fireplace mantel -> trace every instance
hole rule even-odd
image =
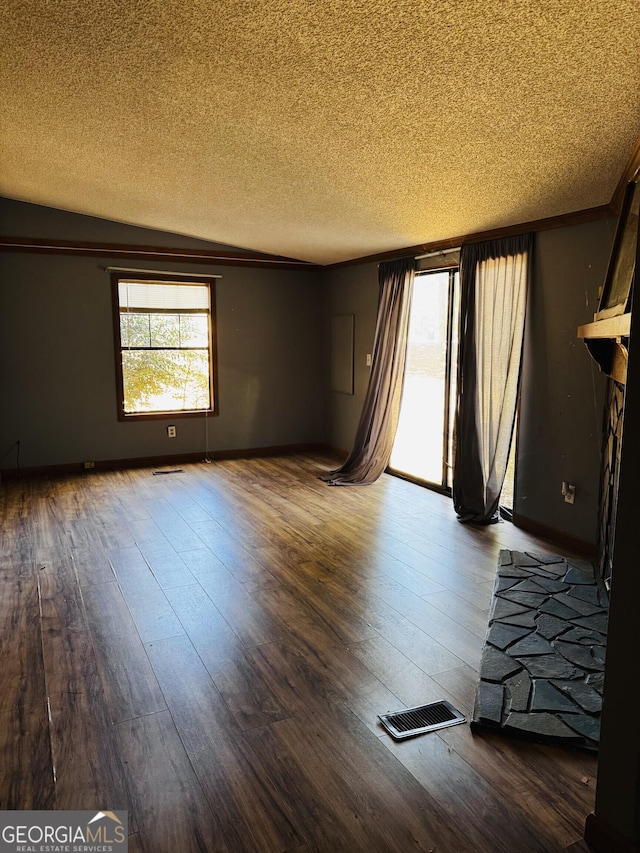
[[[600,297],[598,309],[592,322],[578,327],[577,336],[585,341],[586,346],[602,372],[622,385],[626,385],[629,341],[631,330],[630,296],[632,291],[638,235],[638,221],[640,213],[640,169],[627,185],[618,221],[605,281]]]
[[[602,372],[622,385],[626,384],[628,357],[628,344],[631,322],[631,312],[620,315],[598,320],[578,327],[577,337],[584,340],[590,354],[597,363]]]

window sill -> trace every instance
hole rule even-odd
[[[156,420],[169,420],[201,417],[218,416],[217,409],[209,409],[207,410],[181,411],[149,412],[150,413],[119,413],[118,420],[122,422]]]

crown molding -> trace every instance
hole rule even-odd
[[[286,269],[321,269],[318,265],[308,262],[280,256],[257,253],[216,251],[184,248],[175,248],[61,240],[30,239],[13,237],[0,237],[0,251],[9,252],[36,253],[130,259],[229,266],[234,265]]]
[[[334,269],[354,265],[391,260],[402,257],[440,251],[447,249],[460,247],[464,245],[537,231],[547,230],[579,224],[604,218],[615,215],[610,203],[596,207],[546,218],[463,235],[456,237],[412,246],[327,265],[324,269]]]

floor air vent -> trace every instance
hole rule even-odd
[[[382,724],[395,739],[401,739],[428,732],[441,728],[466,722],[466,718],[447,701],[443,700],[425,705],[401,710],[392,714],[379,715]]]

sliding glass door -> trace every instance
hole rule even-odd
[[[458,271],[453,269],[419,274],[415,278],[411,308],[404,385],[399,422],[390,463],[390,470],[447,491],[451,486],[452,437],[457,361],[457,335],[459,311]]]

